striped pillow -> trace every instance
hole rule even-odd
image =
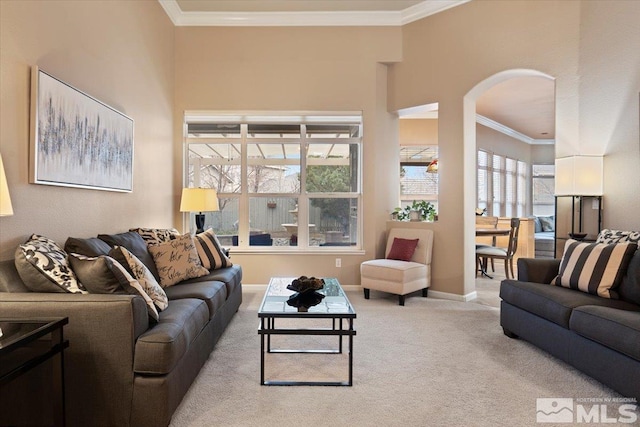
[[[617,294],[613,289],[619,285],[626,272],[630,260],[637,248],[637,244],[628,242],[612,244],[594,243],[583,243],[570,239],[566,242],[558,276],[554,280],[555,285],[578,290],[606,298],[618,298]]]
[[[196,235],[194,239],[196,248],[202,264],[206,269],[211,270],[232,266],[232,263],[223,250],[215,234],[212,229],[208,229],[204,232]]]

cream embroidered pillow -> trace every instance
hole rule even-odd
[[[152,246],[148,246],[155,263],[160,277],[160,285],[165,288],[187,279],[199,277],[209,274],[208,270],[202,266],[201,262],[195,247],[194,241],[190,234],[185,234],[167,242]]]
[[[160,311],[162,311],[168,307],[168,298],[163,289],[158,283],[150,271],[135,255],[125,248],[121,246],[115,246],[108,254],[121,264],[133,276]]]

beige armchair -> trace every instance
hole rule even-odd
[[[360,268],[361,274],[361,285],[364,290],[364,299],[369,299],[371,289],[399,295],[399,305],[404,305],[406,295],[422,289],[422,296],[426,297],[430,285],[432,248],[433,244],[433,230],[393,228],[389,231],[385,253],[385,259],[376,259],[368,261],[362,263]],[[417,246],[410,261],[403,261],[386,258],[391,250],[395,238],[410,239],[419,239]]]

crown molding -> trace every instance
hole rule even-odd
[[[175,26],[400,26],[465,3],[471,0],[436,0],[424,1],[402,11],[348,11],[283,12],[186,12],[182,11],[176,0],[157,0],[161,5]]]
[[[400,25],[404,25],[446,10],[471,1],[472,0],[437,0],[435,1],[424,1],[401,11],[401,20]]]
[[[482,115],[476,113],[476,121],[477,123],[487,127],[504,134],[508,136],[526,143],[532,145],[550,145],[555,144],[555,139],[534,139],[504,125]]]

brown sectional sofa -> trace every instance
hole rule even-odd
[[[83,294],[30,292],[21,279],[13,260],[0,261],[0,318],[69,317],[69,322],[63,331],[71,346],[65,351],[66,419],[69,426],[167,426],[174,412],[242,302],[242,268],[237,265],[211,271],[209,275],[185,281],[165,289],[169,302],[168,308],[161,312],[157,324],[149,318],[145,302],[141,296],[122,294]],[[48,401],[50,377],[46,364],[3,387],[3,397],[0,403],[0,425],[43,425],[51,422],[51,406]],[[32,396],[25,402],[25,396]]]

